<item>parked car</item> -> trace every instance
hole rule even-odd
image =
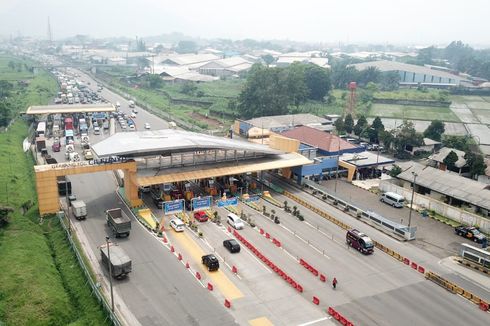
[[[463,226],[463,225],[455,228],[455,233],[460,236],[464,237],[478,243],[482,243],[486,240],[486,236],[480,232],[478,228],[470,226]]]
[[[201,222],[205,222],[209,219],[208,218],[207,214],[203,211],[196,211],[198,212],[194,212],[194,217],[197,221]]]
[[[240,245],[236,240],[232,239],[228,239],[223,241],[223,246],[231,253],[239,253],[241,248]]]
[[[207,267],[208,271],[215,271],[219,269],[219,262],[217,258],[214,254],[210,254],[202,256],[202,263]]]
[[[144,125],[145,129],[147,129],[147,130],[151,129],[150,123],[145,123],[145,127]]]

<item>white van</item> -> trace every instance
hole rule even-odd
[[[177,232],[183,232],[184,230],[184,226],[185,226],[183,222],[179,218],[175,218],[170,221],[170,226]]]
[[[233,213],[229,213],[227,216],[227,222],[234,228],[238,230],[244,228],[244,223],[237,215]]]
[[[96,126],[94,128],[94,135],[100,135],[100,127]]]
[[[398,194],[391,192],[385,192],[387,193],[383,193],[380,199],[380,201],[397,208],[402,208],[404,205],[405,200],[404,197]]]

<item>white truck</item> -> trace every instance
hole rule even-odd
[[[85,202],[81,200],[76,200],[71,202],[72,211],[75,218],[78,220],[86,219],[87,214],[87,210]]]
[[[135,106],[135,102],[133,100],[129,100],[128,103],[128,104],[130,108],[134,108]]]

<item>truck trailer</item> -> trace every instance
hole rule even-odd
[[[109,248],[106,244],[100,246],[101,257],[103,265],[110,271],[112,277],[117,279],[121,279],[126,277],[132,270],[132,263],[130,258],[120,246],[113,244],[109,244]]]
[[[121,208],[113,208],[115,209],[110,209],[106,211],[107,225],[111,228],[113,233],[116,237],[125,236],[129,236],[131,228],[131,221],[129,217],[123,212]]]
[[[87,210],[86,205],[83,200],[76,200],[71,202],[72,210],[74,217],[78,220],[86,219],[87,214]]]

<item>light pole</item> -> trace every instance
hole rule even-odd
[[[412,174],[414,178],[413,181],[412,192],[410,206],[409,216],[408,227],[410,230],[411,223],[411,219],[413,203],[415,188],[416,179],[418,175],[418,174],[413,171],[412,170]]]
[[[108,235],[107,237],[106,235],[107,254],[108,258],[109,272],[110,293],[111,297],[111,307],[113,313],[114,311],[114,302],[113,293],[112,274],[112,264],[110,256],[110,244]]]
[[[337,182],[339,169],[340,147],[340,140],[341,138],[337,136],[338,146],[337,164],[336,169],[336,175],[334,188],[334,192],[336,193],[337,187]]]

